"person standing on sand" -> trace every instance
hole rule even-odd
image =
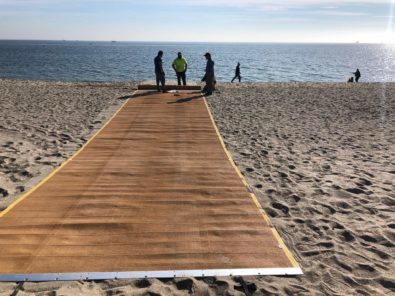
[[[238,63],[235,70],[235,75],[233,79],[231,80],[232,84],[233,82],[237,77],[240,83],[241,81],[240,67],[240,63]]]
[[[178,56],[177,57],[173,62],[172,66],[176,73],[177,77],[178,85],[181,85],[181,80],[182,80],[184,87],[186,84],[186,73],[188,66],[186,59],[183,57],[181,52],[178,52]]]
[[[155,68],[156,81],[157,89],[159,92],[161,91],[159,85],[159,83],[161,83],[163,92],[166,92],[165,83],[165,72],[164,72],[162,59],[163,55],[163,51],[160,50],[154,60]]]
[[[202,83],[204,80],[206,84],[204,88],[203,89],[203,93],[206,95],[212,95],[212,93],[215,88],[215,83],[216,83],[214,71],[214,62],[211,57],[211,54],[207,52],[204,56],[205,56],[207,61],[206,68],[205,76],[202,79]]]
[[[361,74],[358,68],[357,68],[356,72],[351,73],[355,75],[355,82],[358,82],[361,76]]]

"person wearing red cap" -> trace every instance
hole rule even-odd
[[[206,57],[207,61],[206,67],[206,71],[205,75],[202,79],[202,81],[205,81],[206,83],[205,87],[203,89],[203,93],[206,95],[211,95],[213,91],[215,88],[215,83],[216,83],[214,71],[214,62],[211,57],[211,54],[207,52],[204,56]]]

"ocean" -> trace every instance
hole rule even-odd
[[[395,81],[395,45],[365,44],[280,44],[262,43],[258,44],[226,43],[172,43],[140,42],[98,42],[76,41],[11,41],[1,40],[0,45],[0,78],[31,80],[78,81],[137,81],[154,79],[154,69],[153,60],[159,50],[163,50],[167,79],[176,79],[171,64],[179,50],[183,53],[189,64],[187,80],[200,80],[204,74],[205,64],[204,52],[211,52],[215,63],[217,81],[231,81],[237,62],[241,63],[242,81],[259,82],[287,82],[292,81],[345,82],[358,67],[362,74],[361,82],[384,82]]]

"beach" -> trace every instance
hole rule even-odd
[[[332,295],[381,295],[394,293],[395,289],[395,192],[395,83],[365,83],[357,84],[335,83],[218,83],[216,92],[207,99],[214,118],[227,147],[237,165],[281,236],[302,267],[305,275],[292,277],[244,277],[92,281],[36,283],[25,283],[17,295],[185,295],[191,293],[199,295]],[[77,83],[0,80],[0,142],[0,210],[4,208],[35,185],[80,148],[110,117],[133,92],[138,83],[132,82],[108,83]],[[16,289],[17,283],[0,283],[0,295],[9,295]]]

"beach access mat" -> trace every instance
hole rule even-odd
[[[197,90],[201,91],[201,87],[197,85],[188,85],[184,86],[178,85],[167,85],[165,86],[166,90],[191,90],[189,91]],[[157,86],[156,85],[148,84],[141,84],[139,85],[138,86],[138,90],[157,90]]]
[[[139,91],[129,99],[96,135],[70,159],[29,192],[0,214],[0,281],[32,281],[161,277],[251,275],[292,275],[301,274],[301,270],[269,221],[228,154],[212,118],[204,97],[198,92],[161,93]]]

